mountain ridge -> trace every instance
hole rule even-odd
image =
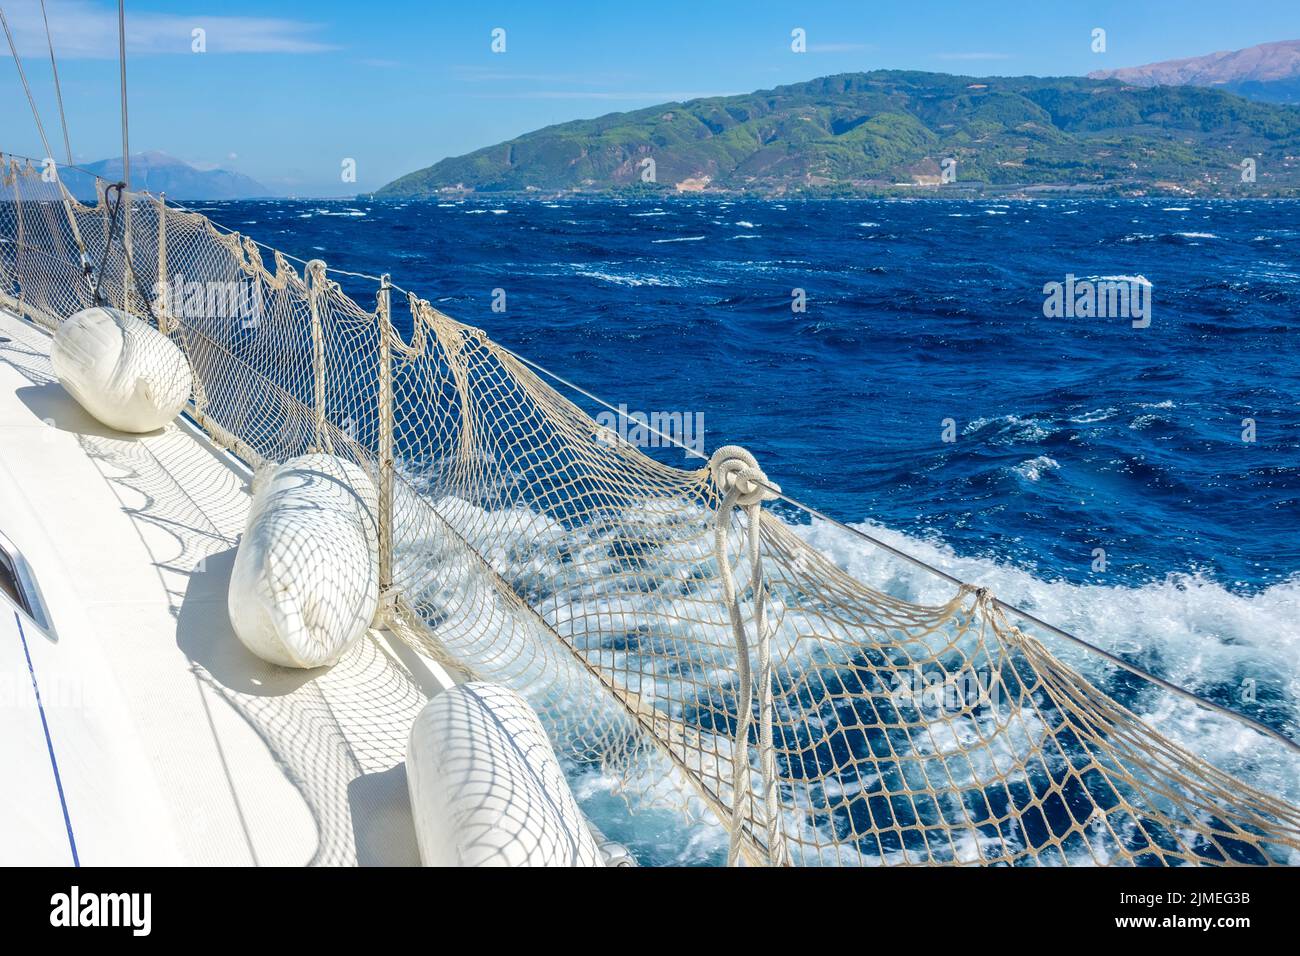
[[[178,200],[207,200],[264,198],[276,195],[271,189],[243,174],[222,169],[201,170],[182,160],[159,151],[147,151],[130,156],[132,187],[156,193],[166,193],[168,198]],[[120,156],[84,164],[77,169],[65,170],[61,175],[65,184],[74,195],[82,199],[93,199],[95,195],[94,176],[113,182],[122,179],[122,161]]]
[[[1250,101],[1230,93],[1193,87],[1150,87],[1077,77],[980,77],[884,70],[836,75],[736,96],[703,98],[553,125],[408,173],[374,193],[379,198],[426,198],[450,193],[543,192],[736,192],[766,195],[916,192],[916,187],[944,189],[1037,187],[1220,194],[1238,189],[1242,158],[1255,158],[1258,172],[1252,195],[1300,193],[1300,167],[1288,158],[1300,153],[1300,109]],[[653,160],[654,182],[643,182],[647,159]],[[945,175],[944,162],[954,159],[955,182]]]
[[[1232,51],[1219,51],[1205,55],[1157,62],[1134,67],[1093,71],[1087,75],[1093,79],[1114,79],[1137,85],[1183,85],[1217,87],[1262,101],[1292,103],[1300,102],[1300,39],[1267,43]]]

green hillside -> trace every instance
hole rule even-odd
[[[895,183],[933,185],[939,181],[943,159],[955,159],[956,183],[943,189],[1032,185],[1076,186],[1114,191],[1183,190],[1200,194],[1300,194],[1300,107],[1253,102],[1219,90],[1189,87],[1131,87],[1114,80],[1020,77],[978,78],[919,72],[879,71],[838,75],[744,95],[698,99],[555,125],[413,172],[385,186],[378,195],[392,198],[433,196],[442,191],[672,191],[699,188],[781,195],[796,192],[839,193],[903,191]],[[1240,164],[1245,156],[1256,159],[1257,182],[1242,183]],[[642,183],[643,159],[654,159],[655,183]]]

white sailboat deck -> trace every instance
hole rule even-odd
[[[250,500],[247,471],[183,419],[145,437],[117,434],[96,423],[62,390],[49,367],[49,337],[28,323],[0,312],[0,527],[30,563],[51,615],[51,635],[28,620],[18,635],[13,612],[0,595],[0,662],[10,717],[0,739],[0,765],[17,791],[6,805],[28,809],[21,815],[0,817],[0,863],[69,863],[74,842],[81,864],[176,862],[201,865],[418,864],[403,763],[409,726],[430,694],[449,683],[444,671],[374,630],[333,669],[294,672],[265,664],[244,649],[231,630],[226,609],[227,580]]]

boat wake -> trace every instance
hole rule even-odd
[[[1044,580],[1023,569],[986,558],[961,556],[940,540],[911,537],[874,524],[862,524],[861,530],[954,576],[979,585],[1143,669],[1293,736],[1300,727],[1300,592],[1300,575],[1251,594],[1234,593],[1206,575],[1172,575],[1137,587]],[[482,510],[457,499],[443,499],[438,510],[469,539],[479,536],[493,545],[483,549],[498,573],[531,603],[546,607],[546,621],[565,642],[616,673],[653,663],[654,697],[663,701],[700,701],[701,674],[675,646],[718,647],[719,626],[701,621],[670,633],[651,630],[611,645],[589,621],[626,612],[648,622],[663,616],[663,594],[638,595],[619,588],[590,590],[570,573],[576,564],[595,571],[622,558],[610,552],[605,529],[572,527],[527,509]],[[580,805],[605,835],[628,846],[642,862],[666,865],[719,864],[725,857],[725,832],[698,801],[687,801],[691,814],[680,813],[681,798],[648,753],[643,765],[610,772],[601,754],[581,753],[581,745],[564,761]],[[1269,793],[1294,802],[1300,794],[1291,756],[1277,743],[1225,716],[1173,696],[1082,648],[1024,628],[1098,689],[1191,753]],[[784,525],[852,577],[895,598],[932,608],[952,599],[953,586],[826,521]],[[797,738],[795,746],[806,753],[843,746],[840,738],[851,730],[839,698],[801,691],[781,698],[779,705],[822,740]],[[882,784],[878,774],[863,776],[852,759],[841,753],[814,800],[867,800]],[[817,650],[805,647],[786,659],[783,686],[797,687]],[[811,828],[817,806],[800,798],[791,826]],[[786,629],[797,633],[817,624],[786,603]],[[665,565],[702,556],[669,545],[658,557]],[[891,688],[863,686],[858,692],[867,710]],[[729,722],[717,725],[716,753],[730,753]],[[581,713],[567,717],[591,736],[591,714]],[[500,640],[498,627],[471,640],[488,646]],[[549,700],[550,708],[585,707],[576,700]],[[714,679],[728,671],[724,660],[713,663]],[[438,582],[445,596],[466,589]],[[697,590],[708,575],[688,575]],[[708,514],[701,512],[685,520],[707,522]],[[458,598],[444,596],[432,603],[455,604]],[[526,641],[547,640],[537,633]]]

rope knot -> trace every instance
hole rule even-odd
[[[766,840],[755,849],[763,862],[784,866],[789,860],[782,827],[773,728],[775,704],[771,647],[772,633],[767,620],[767,590],[764,580],[761,503],[779,497],[780,488],[770,481],[749,452],[737,446],[725,446],[714,452],[708,464],[712,479],[723,495],[715,517],[715,549],[722,592],[736,643],[737,717],[732,758],[732,798],[728,863],[733,866],[740,860],[743,839],[762,822]],[[750,775],[749,728],[754,719],[755,678],[751,670],[749,639],[728,552],[733,511],[740,505],[748,514],[745,549],[749,565],[753,624],[757,657],[758,729],[761,811],[757,809]]]
[[[709,462],[709,469],[714,483],[725,497],[735,492],[735,504],[745,508],[778,498],[781,487],[770,480],[758,465],[756,459],[746,450],[738,446],[723,446],[715,451]]]

